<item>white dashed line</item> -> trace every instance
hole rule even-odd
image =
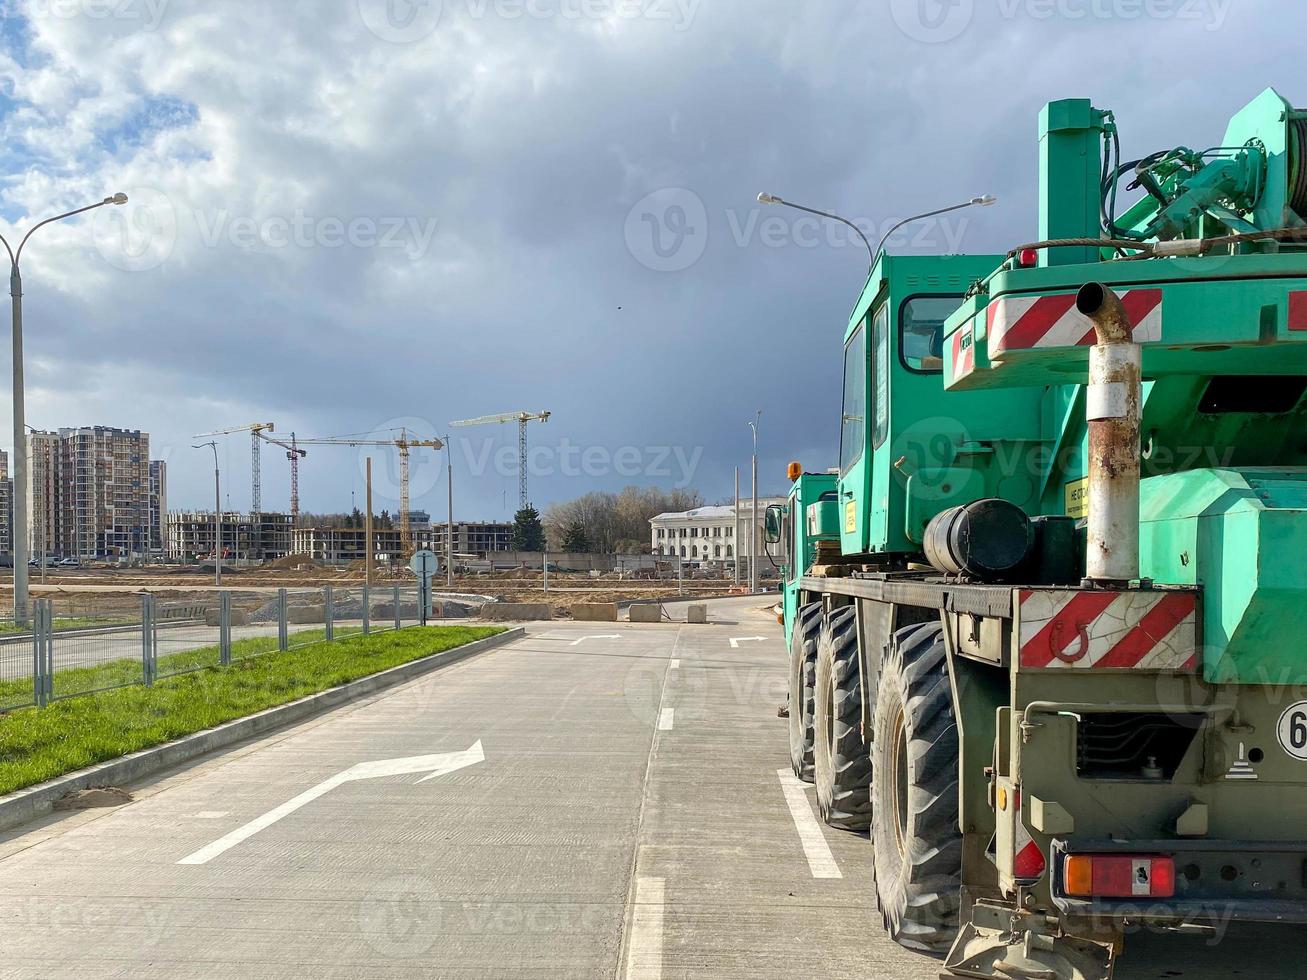
[[[665,885],[663,877],[637,877],[630,937],[627,949],[625,980],[662,980]]]
[[[789,809],[813,877],[820,879],[838,879],[843,877],[805,795],[805,785],[788,769],[778,769],[777,773]]]
[[[663,708],[660,713],[658,724],[658,731],[669,731],[673,730],[675,708]]]

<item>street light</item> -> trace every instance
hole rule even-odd
[[[974,206],[988,207],[997,202],[996,196],[987,194],[972,198],[966,202],[910,216],[894,224],[882,237],[874,251],[860,229],[851,221],[839,215],[793,203],[776,196],[764,192],[757,195],[759,203],[770,205],[781,205],[838,221],[852,228],[862,240],[868,251],[870,266],[874,266],[877,259],[890,235],[904,225],[927,218]]]
[[[214,528],[215,536],[215,585],[220,588],[222,584],[221,496],[219,468],[216,441],[211,440],[204,443],[193,445],[194,449],[211,448],[214,456],[215,494]]]
[[[28,619],[29,580],[27,563],[29,550],[27,509],[28,467],[24,402],[24,373],[22,327],[22,289],[20,262],[24,247],[33,234],[43,226],[107,205],[125,205],[128,201],[127,195],[120,192],[99,202],[46,219],[33,226],[24,236],[15,251],[1,234],[0,239],[11,260],[10,290],[12,303],[12,321],[13,425],[15,457],[13,494],[13,524],[12,528],[14,576],[14,616],[17,623],[26,623]]]
[[[754,420],[748,422],[753,434],[752,479],[752,503],[749,538],[750,542],[749,583],[751,593],[756,593],[758,589],[757,567],[758,539],[758,430],[762,413],[759,409]]]

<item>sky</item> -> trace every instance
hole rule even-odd
[[[710,503],[731,496],[736,466],[746,493],[755,420],[763,492],[780,492],[789,459],[815,471],[836,464],[842,331],[866,274],[866,247],[845,228],[755,201],[760,190],[854,219],[873,241],[898,219],[991,192],[1000,202],[906,228],[888,244],[897,253],[1000,252],[1037,236],[1037,113],[1047,100],[1082,96],[1116,112],[1126,160],[1160,148],[1217,144],[1230,115],[1268,85],[1307,106],[1300,54],[1307,6],[1296,0],[139,0],[0,0],[0,233],[14,244],[36,221],[125,191],[130,202],[43,227],[23,251],[27,422],[39,428],[97,424],[143,429],[169,468],[169,507],[206,507],[212,499],[212,455],[192,448],[195,434],[266,420],[301,436],[452,434],[457,517],[504,520],[517,506],[516,426],[450,429],[450,421],[520,410],[553,414],[531,428],[530,496],[537,505],[632,484],[697,488]],[[301,466],[301,509],[327,513],[362,503],[364,456],[374,455],[376,511],[399,506],[395,452],[314,446]],[[249,435],[218,438],[225,495],[236,509],[250,506]],[[413,507],[445,513],[444,455],[420,449],[413,458]],[[264,447],[264,509],[286,509],[290,488],[284,452]],[[0,396],[0,431],[11,433],[10,398]]]

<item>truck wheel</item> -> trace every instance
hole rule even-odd
[[[861,732],[862,697],[859,686],[857,632],[855,606],[845,606],[834,611],[823,623],[817,647],[813,724],[814,768],[817,800],[821,815],[828,826],[854,831],[866,830],[871,824],[871,762]]]
[[[814,779],[813,756],[813,703],[817,639],[821,623],[821,602],[804,605],[799,608],[790,643],[789,706],[789,738],[793,771],[799,779],[810,782]]]
[[[946,953],[957,931],[960,899],[962,840],[958,825],[958,742],[942,630],[937,623],[897,629],[888,647],[879,679],[871,753],[872,764],[873,838],[877,893],[886,929],[894,940],[904,947],[934,953]]]

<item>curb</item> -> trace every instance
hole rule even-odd
[[[205,754],[308,718],[369,694],[389,688],[483,652],[524,638],[525,630],[521,627],[397,666],[303,698],[159,745],[89,767],[0,797],[0,831],[10,830],[50,812],[54,802],[67,794],[90,787],[129,784]]]

